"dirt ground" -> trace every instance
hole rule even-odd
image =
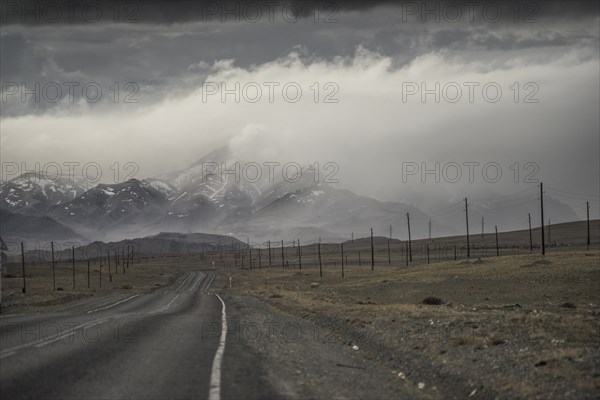
[[[410,267],[378,266],[372,272],[369,266],[347,265],[342,279],[340,265],[326,268],[322,279],[317,269],[267,269],[224,272],[213,286],[226,296],[253,296],[269,305],[274,313],[309,321],[320,327],[339,343],[358,347],[357,354],[395,376],[397,385],[406,385],[429,398],[488,398],[591,399],[600,397],[600,251],[582,251],[535,255],[525,255],[454,261]],[[441,304],[422,304],[427,297],[436,297]],[[229,289],[229,276],[233,285]]]

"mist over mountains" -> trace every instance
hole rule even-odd
[[[206,155],[186,169],[147,179],[133,179],[113,184],[99,184],[85,191],[83,186],[60,177],[52,178],[29,172],[0,185],[1,224],[0,233],[6,240],[27,241],[71,240],[87,243],[94,241],[114,241],[154,235],[164,232],[192,233],[199,232],[228,235],[260,245],[268,240],[336,241],[368,236],[372,227],[377,236],[390,236],[403,239],[407,236],[407,213],[410,214],[413,238],[427,237],[430,231],[435,236],[463,234],[465,229],[464,199],[432,199],[425,194],[409,193],[406,197],[411,204],[436,205],[435,209],[427,213],[412,205],[401,202],[384,202],[339,188],[327,173],[312,165],[247,162],[236,158],[227,146]],[[500,230],[522,229],[527,226],[527,214],[531,213],[533,225],[539,225],[537,189],[533,186],[513,196],[494,196],[483,199],[469,199],[470,232],[481,232],[481,218],[484,217],[484,231],[491,232],[496,224]],[[578,220],[576,213],[566,205],[548,195],[545,199],[546,214],[554,223]]]

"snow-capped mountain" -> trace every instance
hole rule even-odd
[[[324,240],[340,240],[369,235],[371,227],[378,236],[388,236],[390,224],[393,228],[393,237],[405,238],[407,231],[406,213],[410,213],[413,238],[427,237],[430,222],[433,236],[464,234],[464,206],[460,199],[449,203],[430,216],[418,208],[401,202],[384,202],[319,182],[310,167],[300,168],[295,176],[269,173],[258,164],[235,159],[227,147],[208,154],[186,169],[163,175],[160,179],[130,180],[116,184],[100,184],[86,191],[71,183],[58,180],[42,180],[27,174],[0,185],[0,208],[14,214],[52,218],[57,234],[66,235],[61,227],[65,227],[90,240],[118,240],[155,234],[166,231],[188,233],[203,231],[236,236],[258,242],[275,239],[294,240],[300,238],[305,242]],[[485,200],[470,200],[469,209],[471,231],[476,232],[481,216],[485,217],[487,233],[497,224],[500,230],[523,228],[528,212],[532,213],[532,220],[537,217],[536,192],[518,195],[516,199],[500,196]],[[567,206],[548,196],[545,203],[553,223],[577,219],[575,213]]]
[[[264,164],[235,159],[228,148],[221,148],[206,155],[186,169],[165,175],[162,179],[173,183],[179,190],[173,197],[169,214],[151,226],[151,230],[155,231],[165,227],[171,230],[190,232],[195,229],[209,227],[223,232],[245,222],[255,212],[286,193],[314,185],[314,177],[302,170],[298,174],[287,179],[269,172]]]
[[[53,178],[37,173],[26,173],[4,183],[0,187],[0,207],[4,210],[14,213],[19,213],[24,215],[39,216],[43,216],[53,207],[73,200],[83,193],[84,189],[73,182],[63,178]]]
[[[176,186],[166,181],[160,179],[152,178],[148,178],[150,179],[145,179],[141,181],[145,186],[150,187],[160,192],[170,201],[174,199],[178,192],[178,190]]]
[[[134,178],[125,182],[117,184],[100,184],[68,202],[55,206],[49,211],[48,215],[60,222],[75,229],[89,237],[98,237],[107,232],[114,230],[125,230],[129,233],[134,232],[148,221],[156,220],[165,214],[169,208],[170,202],[169,197],[174,190],[172,186],[155,180],[140,181]]]
[[[252,207],[260,196],[263,182],[251,182],[242,178],[241,162],[232,158],[230,151],[226,148],[222,148],[208,154],[186,169],[172,174],[169,179],[175,186],[179,188],[179,192],[173,202],[174,212],[183,213],[189,212],[193,214],[199,207],[211,207],[206,204],[212,204],[216,210],[221,213],[244,208]]]

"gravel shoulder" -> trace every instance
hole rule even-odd
[[[323,399],[427,399],[433,397],[398,379],[396,371],[391,370],[384,364],[365,356],[362,349],[354,350],[337,333],[324,328],[313,321],[289,315],[254,297],[225,295],[224,299],[228,310],[228,334],[223,369],[225,371],[223,393],[225,399],[247,398],[247,393],[261,393],[261,398],[304,399],[308,398]],[[249,381],[260,389],[254,390],[247,387]],[[247,365],[256,365],[249,370]],[[249,374],[253,379],[247,380]]]

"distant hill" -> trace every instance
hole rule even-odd
[[[224,251],[233,249],[246,248],[247,244],[231,236],[200,233],[187,234],[168,232],[165,232],[146,237],[107,243],[98,241],[85,245],[78,245],[68,242],[55,241],[55,260],[71,260],[72,253],[71,246],[75,245],[75,259],[81,259],[105,257],[109,251],[112,257],[118,251],[127,253],[128,249],[133,249],[136,256],[145,255],[168,254],[187,254],[219,251],[222,247]],[[32,256],[39,260],[51,261],[50,244],[46,244],[26,253],[28,257]],[[13,261],[18,261],[19,254],[13,254],[9,259]]]
[[[88,240],[78,234],[68,227],[44,215],[44,217],[12,213],[4,210],[0,210],[0,234],[7,243],[18,243],[22,241],[29,242],[33,240],[38,241],[74,241],[79,242]]]

